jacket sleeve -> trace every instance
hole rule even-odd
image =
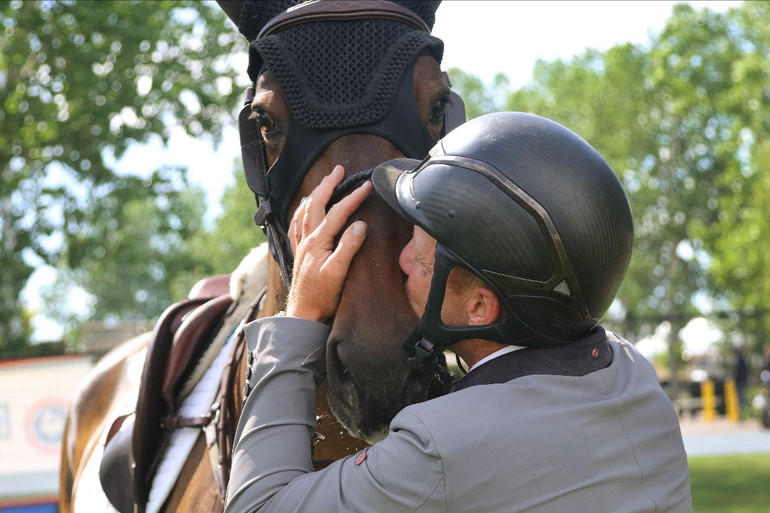
[[[233,461],[226,501],[225,513],[248,512],[369,512],[374,511],[403,512],[445,511],[442,461],[428,431],[418,417],[405,410],[393,420],[389,435],[382,441],[356,455],[340,460],[318,472],[312,472],[311,439],[316,427],[316,386],[323,375],[325,343],[330,329],[325,325],[291,318],[278,317],[257,320],[246,327],[247,339],[254,355],[249,383],[250,391],[235,434]]]

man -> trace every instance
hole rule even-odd
[[[747,406],[746,394],[746,390],[748,383],[750,373],[747,361],[743,353],[742,348],[736,347],[734,351],[733,373],[739,405],[739,413],[742,417]]]
[[[238,428],[226,511],[401,512],[692,512],[687,463],[675,411],[658,384],[652,367],[627,343],[596,324],[615,297],[630,260],[633,226],[627,199],[614,172],[588,143],[561,125],[535,115],[508,112],[481,116],[448,134],[423,162],[401,158],[378,166],[373,175],[374,189],[400,214],[415,224],[414,235],[400,256],[409,303],[422,319],[406,348],[415,366],[446,347],[472,366],[449,395],[405,408],[393,419],[389,436],[369,449],[312,473],[310,440],[315,424],[315,387],[321,378],[328,319],[333,316],[349,263],[364,239],[366,226],[354,222],[334,244],[347,219],[370,192],[368,183],[326,212],[325,207],[343,172],[338,166],[298,208],[289,234],[296,245],[295,279],[284,316],[256,321],[247,327],[247,339],[253,351],[249,395]]]

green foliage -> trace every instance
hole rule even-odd
[[[215,4],[189,1],[176,2],[106,1],[0,2],[0,107],[0,226],[3,232],[0,253],[0,350],[29,338],[20,325],[22,306],[18,296],[35,266],[43,262],[69,270],[84,287],[99,291],[96,312],[123,314],[122,308],[101,293],[106,290],[130,296],[145,285],[128,284],[139,275],[106,263],[113,250],[124,251],[133,243],[150,245],[135,252],[148,251],[160,266],[149,274],[153,280],[167,280],[170,268],[181,266],[171,254],[179,249],[175,237],[185,237],[183,231],[192,229],[200,214],[181,198],[186,184],[180,173],[156,170],[153,161],[129,176],[115,174],[114,163],[130,144],[158,137],[166,141],[172,127],[182,127],[189,135],[219,138],[223,124],[232,122],[231,108],[237,104],[238,87],[232,87],[236,73],[228,56],[244,43]],[[134,222],[148,222],[142,211],[158,213],[160,225],[135,225],[136,232],[121,236],[109,230],[121,230]],[[101,284],[95,272],[115,274]],[[149,231],[145,236],[138,235],[143,226]],[[158,297],[154,303],[161,305],[166,298]]]
[[[138,320],[153,319],[161,311],[179,297],[174,295],[171,289],[172,280],[180,273],[188,269],[191,263],[189,238],[200,229],[204,206],[204,190],[188,186],[180,169],[154,173],[153,178],[144,180],[128,180],[125,187],[114,191],[101,202],[103,214],[92,222],[89,229],[101,235],[95,241],[88,236],[69,247],[78,250],[78,255],[70,255],[70,261],[75,263],[70,274],[71,281],[86,290],[95,298],[91,313],[91,318],[102,319],[117,317],[123,320]],[[180,182],[178,186],[169,186],[172,177],[160,177],[172,171]],[[48,301],[52,308],[55,301]]]
[[[729,122],[724,129],[732,136],[720,145],[720,152],[729,156],[724,172],[715,183],[721,193],[714,199],[719,214],[713,226],[703,228],[704,236],[708,241],[713,258],[711,272],[713,292],[722,296],[731,310],[740,313],[727,319],[743,333],[746,341],[757,349],[767,342],[770,335],[770,312],[767,305],[770,292],[770,258],[765,248],[770,235],[770,222],[767,213],[770,208],[770,176],[766,171],[770,165],[770,67],[770,5],[766,2],[747,2],[728,19],[721,47],[730,47],[736,50],[731,57],[730,75],[718,107]]]
[[[762,513],[767,511],[768,503],[767,484],[770,480],[770,458],[765,454],[757,455],[741,455],[694,457],[688,460],[690,469],[693,504],[693,511],[700,513]]]
[[[222,200],[222,212],[215,221],[212,229],[203,227],[189,239],[189,248],[194,265],[178,272],[172,283],[172,288],[177,298],[186,296],[192,284],[202,277],[218,274],[226,274],[232,272],[251,249],[264,242],[265,236],[259,227],[253,221],[256,205],[254,196],[246,184],[240,157],[233,164],[233,181],[225,190]]]
[[[469,120],[484,114],[499,110],[503,98],[509,85],[509,80],[504,74],[497,74],[489,90],[482,81],[477,77],[471,74],[465,72],[457,68],[450,68],[447,72],[450,78],[452,89],[460,95],[465,103],[466,117]]]
[[[647,331],[665,319],[672,323],[671,356],[678,354],[676,335],[688,320],[703,312],[703,308],[764,310],[770,280],[757,278],[770,275],[770,263],[760,242],[767,239],[768,178],[761,170],[770,157],[770,148],[764,143],[769,131],[770,73],[769,66],[770,3],[746,3],[723,14],[682,4],[675,8],[662,33],[653,39],[649,48],[627,44],[616,46],[605,52],[588,51],[568,61],[538,62],[532,84],[508,96],[507,109],[531,111],[558,120],[583,136],[604,155],[621,178],[630,197],[636,228],[635,248],[630,270],[619,295],[634,330]],[[741,329],[752,329],[748,322]]]

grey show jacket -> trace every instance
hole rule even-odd
[[[692,512],[690,486],[686,456],[675,411],[659,385],[652,367],[629,343],[600,329],[587,345],[559,365],[522,350],[494,359],[471,372],[454,392],[440,398],[407,407],[392,420],[389,436],[360,454],[345,458],[318,472],[312,472],[310,441],[315,429],[315,389],[324,367],[324,345],[330,329],[323,324],[283,317],[256,320],[247,327],[247,340],[254,353],[249,394],[236,434],[232,472],[227,497],[226,512],[385,512],[500,512],[577,513]],[[499,378],[516,366],[511,379]],[[582,358],[597,360],[595,364],[582,362]],[[575,365],[586,369],[570,371]]]

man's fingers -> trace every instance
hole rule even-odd
[[[334,236],[339,233],[347,222],[349,217],[357,210],[370,194],[372,187],[371,181],[367,181],[332,207],[326,216],[324,222],[324,228],[328,230]]]
[[[362,221],[357,221],[344,231],[336,248],[327,261],[327,271],[333,276],[335,280],[340,280],[340,288],[344,282],[344,277],[346,276],[353,258],[362,245],[365,239],[367,229],[367,225]]]
[[[306,198],[302,198],[291,220],[288,233],[288,237],[292,247],[292,251],[296,256],[296,250],[299,243],[302,238],[302,223],[304,219],[305,203]]]
[[[307,198],[304,221],[303,225],[304,237],[310,233],[321,224],[326,214],[326,206],[330,200],[336,187],[341,183],[344,178],[344,168],[338,164],[321,182]]]

